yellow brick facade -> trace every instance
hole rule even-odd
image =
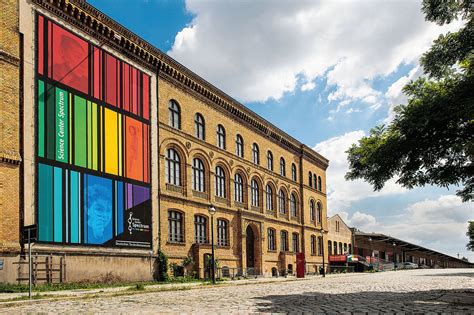
[[[0,115],[0,215],[1,219],[0,236],[0,252],[19,252],[20,196],[20,171],[21,163],[20,140],[20,60],[20,35],[18,31],[18,0],[7,0],[2,2],[2,8],[0,12]]]
[[[305,252],[307,266],[315,270],[314,265],[322,263],[322,254],[317,248],[318,244],[314,244],[315,249],[311,249],[311,236],[316,237],[316,243],[320,235],[321,225],[317,219],[310,221],[310,201],[313,200],[316,212],[319,204],[321,212],[320,216],[326,228],[325,168],[327,164],[318,165],[306,158],[306,154],[313,154],[307,149],[299,153],[293,152],[242,123],[235,117],[224,114],[209,103],[165,79],[160,79],[158,85],[159,107],[160,179],[160,234],[162,249],[169,255],[172,262],[180,264],[186,256],[192,257],[201,270],[204,266],[203,255],[209,254],[211,249],[209,245],[195,244],[194,223],[195,214],[207,217],[207,237],[211,236],[208,209],[211,204],[217,208],[215,219],[225,219],[230,223],[229,236],[230,246],[218,246],[216,253],[220,267],[248,269],[246,255],[246,232],[249,225],[257,236],[254,243],[255,259],[255,272],[271,276],[273,267],[280,273],[285,269],[296,268],[296,256],[293,250],[293,234],[297,234],[299,251]],[[181,167],[181,185],[177,187],[168,183],[166,179],[166,154],[171,147],[180,155]],[[169,210],[182,212],[184,219],[184,242],[169,242],[168,214]],[[192,184],[194,158],[200,158],[205,164],[205,193],[194,192]],[[216,196],[215,185],[215,166],[222,166],[225,172],[227,197],[223,199]],[[242,174],[244,179],[244,203],[236,202],[234,196],[234,177],[236,173]],[[176,101],[180,109],[180,128],[171,128],[169,104],[171,100]],[[203,116],[205,123],[205,140],[196,138],[195,116],[198,112]],[[252,179],[257,180],[259,188],[259,207],[252,206],[250,183]],[[309,186],[308,172],[321,176],[322,192]],[[217,147],[217,130],[219,124],[225,128],[226,150]],[[265,188],[269,184],[273,189],[273,211],[267,211]],[[277,193],[281,188],[285,193],[285,214],[280,214]],[[236,135],[242,136],[244,152],[243,159],[236,154]],[[276,249],[270,251],[268,241],[268,228],[275,231]],[[289,200],[292,193],[296,198],[297,216],[291,216]],[[257,166],[252,159],[252,150],[254,142],[258,145],[260,162]],[[287,231],[288,251],[283,251],[281,245],[281,231]],[[267,156],[269,150],[273,155],[273,171],[268,169]],[[285,176],[280,175],[280,158],[285,160]],[[292,178],[292,163],[296,170],[296,182]],[[213,235],[217,235],[216,223]]]
[[[312,240],[320,238],[322,228],[327,231],[326,170],[328,163],[326,159],[269,123],[118,24],[85,2],[77,0],[27,1],[8,0],[2,3],[0,61],[1,90],[0,189],[0,213],[2,217],[0,228],[0,246],[3,252],[20,250],[20,225],[36,224],[35,159],[35,75],[35,12],[39,11],[69,29],[95,43],[103,42],[103,48],[147,72],[151,77],[151,130],[152,244],[152,250],[133,250],[87,246],[69,246],[62,244],[36,244],[33,250],[39,254],[68,255],[68,280],[79,281],[85,277],[93,278],[110,271],[124,279],[143,280],[153,278],[152,262],[161,247],[172,263],[181,264],[186,257],[192,257],[195,263],[191,270],[204,277],[205,255],[211,253],[209,205],[214,205],[217,210],[214,220],[214,236],[217,244],[217,219],[224,219],[228,227],[228,243],[215,248],[219,266],[233,268],[235,272],[241,272],[250,267],[247,256],[253,256],[253,273],[267,275],[280,274],[287,269],[296,269],[296,255],[293,249],[293,235],[297,236],[299,252],[305,252],[308,271],[315,271],[327,254],[324,247],[326,235],[319,245]],[[166,150],[173,147],[181,158],[181,186],[166,184]],[[169,209],[183,214],[183,242],[169,242]],[[205,164],[205,193],[192,191],[193,161],[198,156]],[[194,216],[198,214],[206,218],[207,243],[196,245]],[[169,100],[175,100],[181,108],[181,129],[169,127]],[[217,165],[225,171],[226,198],[215,197],[215,171]],[[194,118],[197,112],[205,118],[206,140],[196,138]],[[243,202],[234,201],[234,177],[237,172],[243,177]],[[217,148],[216,130],[220,123],[226,130],[226,150]],[[251,206],[251,180],[258,182],[258,206]],[[267,184],[273,188],[273,211],[268,211],[265,191]],[[236,153],[236,137],[238,133],[243,138],[244,156],[239,158]],[[279,212],[278,193],[281,189],[285,194],[285,214]],[[259,148],[259,166],[252,162],[252,146],[255,142]],[[15,281],[16,276],[11,271],[0,273],[0,281]],[[308,172],[314,173],[321,186],[309,185]],[[290,215],[290,195],[295,195],[296,216]],[[274,232],[275,246],[270,250],[268,232],[270,228]],[[273,156],[273,171],[267,168],[267,154],[270,150]],[[282,248],[281,231],[287,232],[287,249]],[[280,175],[280,158],[285,160],[285,176]],[[251,233],[254,240],[252,247],[246,244]],[[134,268],[123,268],[125,258]],[[314,215],[310,215],[310,201],[314,204]],[[25,110],[21,111],[20,99],[24,99]],[[20,30],[24,35],[23,47],[20,42]],[[294,164],[296,180],[291,177]],[[21,83],[27,88],[20,90]],[[15,256],[11,261],[21,259]],[[19,54],[23,50],[23,60]]]

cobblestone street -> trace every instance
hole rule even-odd
[[[423,313],[432,312],[446,313],[447,312],[474,313],[474,269],[425,270],[427,269],[367,274],[330,275],[324,279],[319,277],[304,280],[275,283],[265,283],[233,286],[229,285],[187,290],[136,294],[128,296],[105,297],[90,299],[82,299],[55,301],[49,302],[45,301],[0,309],[1,313],[69,312],[106,313],[129,313],[188,312],[207,313],[212,312],[227,313],[276,312],[322,312],[326,313],[407,312]]]

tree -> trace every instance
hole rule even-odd
[[[439,36],[420,60],[425,76],[409,83],[402,89],[408,98],[407,104],[396,106],[394,120],[386,126],[382,125],[374,127],[368,136],[359,140],[358,144],[353,144],[348,151],[349,170],[345,178],[349,180],[363,179],[373,185],[375,190],[381,190],[389,179],[397,177],[397,183],[410,189],[416,186],[433,185],[444,187],[455,185],[459,187],[457,193],[464,202],[474,199],[473,191],[474,186],[474,37],[473,4],[468,0],[424,0],[422,7],[426,20],[442,25],[460,19],[465,22],[459,31]]]
[[[466,246],[468,250],[474,251],[474,221],[469,221],[468,230],[466,233],[466,236],[468,236],[469,240],[468,244]]]

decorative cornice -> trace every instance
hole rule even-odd
[[[127,57],[153,72],[159,72],[184,85],[188,89],[193,91],[212,102],[215,107],[222,109],[246,125],[250,126],[261,134],[276,141],[286,148],[300,155],[305,157],[326,169],[329,161],[272,124],[202,78],[146,41],[141,38],[83,0],[33,0],[36,4],[77,27],[83,31],[127,56]]]
[[[15,152],[10,152],[0,151],[0,162],[6,163],[9,164],[18,165],[21,163],[22,159],[20,155]]]

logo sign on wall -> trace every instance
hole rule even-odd
[[[37,15],[37,99],[36,106],[37,122],[36,126],[37,168],[37,213],[38,241],[68,244],[134,247],[151,248],[150,122],[150,77],[135,67],[116,57],[43,16]]]

